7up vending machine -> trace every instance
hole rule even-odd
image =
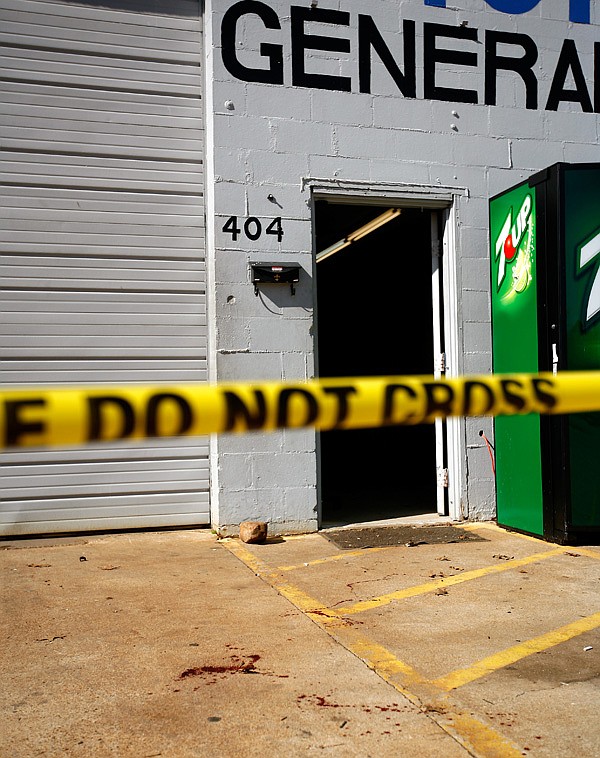
[[[497,373],[580,370],[600,370],[600,164],[560,164],[554,165],[490,200],[490,240],[493,346],[493,371]],[[530,415],[495,419],[497,514],[498,524],[560,543],[596,541],[600,538],[600,412],[552,417]]]

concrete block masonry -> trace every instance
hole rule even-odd
[[[374,120],[373,110],[374,104],[374,97],[362,94],[337,93],[314,90],[311,94],[311,117],[313,121],[328,124],[345,124],[352,125],[359,123],[369,126],[373,124]]]
[[[264,0],[251,6],[231,0],[224,5],[208,0],[205,14],[214,40],[207,73],[218,115],[208,115],[215,174],[221,182],[214,200],[216,238],[210,242],[216,275],[217,317],[217,351],[238,347],[249,352],[217,356],[215,380],[313,376],[316,360],[314,298],[314,199],[317,192],[345,196],[407,200],[443,187],[449,199],[440,204],[440,227],[447,232],[443,276],[446,288],[445,323],[456,337],[451,370],[489,372],[491,336],[489,305],[488,198],[556,161],[597,161],[598,110],[597,61],[600,57],[595,7],[587,21],[573,18],[587,3],[550,4],[547,0],[521,13],[507,14],[483,1],[466,7],[435,7],[418,0],[408,5],[382,0],[365,5],[358,0],[340,0],[333,9],[279,0]],[[299,261],[306,275],[294,298],[274,297],[270,291],[256,299],[243,278],[248,261],[267,259]],[[468,447],[469,439],[461,438],[463,465],[476,485],[452,495],[468,515],[492,517],[494,496],[486,461]],[[286,458],[291,480],[303,482],[308,470],[306,503],[297,487],[295,523],[317,523],[311,505],[317,465],[313,438]],[[265,237],[234,242],[220,231],[229,215],[266,219],[281,215],[285,233],[282,241]],[[270,510],[259,517],[281,522],[286,496],[269,495]],[[236,523],[238,505],[229,506],[223,492],[218,507],[222,524]],[[222,107],[227,98],[236,104],[230,112]],[[235,316],[225,302],[235,296]],[[356,307],[361,308],[361,291],[356,286]],[[260,451],[247,448],[248,456],[262,457]],[[273,482],[278,477],[265,469],[263,475]],[[443,205],[452,206],[446,222]],[[272,193],[279,206],[265,199]]]
[[[490,300],[489,293],[484,291],[472,291],[463,289],[462,298],[463,317],[465,321],[480,322],[489,323],[491,317],[490,310]]]

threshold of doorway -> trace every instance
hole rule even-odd
[[[324,532],[330,530],[364,528],[375,527],[394,526],[411,525],[415,526],[445,524],[452,524],[452,519],[448,516],[441,516],[437,512],[414,515],[373,521],[358,522],[349,524],[345,522],[328,521],[324,521],[319,531]]]

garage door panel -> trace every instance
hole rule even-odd
[[[100,54],[71,54],[67,52],[39,49],[39,40],[35,37],[24,38],[21,43],[24,47],[14,47],[14,38],[7,40],[8,35],[0,33],[0,44],[5,45],[1,66],[2,77],[10,81],[20,81],[66,87],[74,85],[84,88],[95,87],[105,90],[162,93],[197,98],[201,97],[201,71],[198,60],[191,63],[176,63],[154,59],[147,60],[107,57]]]
[[[174,526],[195,526],[207,523],[209,516],[208,493],[177,492],[168,494],[122,495],[98,498],[65,498],[60,501],[60,518],[56,518],[57,502],[53,500],[13,501],[5,508],[0,509],[0,535],[18,535],[46,533],[56,533],[89,530],[143,528]],[[115,517],[113,509],[118,509],[119,515]],[[48,518],[54,508],[54,518]]]
[[[113,71],[114,78],[110,80],[103,75],[102,71],[91,67],[79,66],[72,66],[67,76],[61,75],[60,67],[51,62],[47,63],[47,70],[37,72],[35,66],[28,68],[21,68],[6,56],[0,63],[0,78],[25,83],[43,83],[49,85],[56,85],[59,81],[69,88],[80,87],[91,91],[95,90],[102,91],[105,87],[110,86],[112,91],[126,93],[131,91],[127,86],[127,81],[118,76],[118,72]],[[154,80],[150,74],[144,79],[141,73],[135,89],[132,94],[144,93],[160,95],[172,92],[172,86],[167,82],[163,82],[160,72],[156,72]],[[180,83],[176,95],[194,98],[199,96],[200,92],[199,87],[195,84],[201,72],[195,73],[189,77],[189,81]]]
[[[82,385],[138,383],[171,384],[206,382],[208,378],[205,356],[200,356],[196,359],[178,360],[168,356],[150,363],[146,360],[128,361],[133,366],[127,370],[125,381],[122,368],[109,365],[110,361],[87,358],[83,369],[81,360],[69,359],[44,358],[24,360],[3,358],[3,365],[0,369],[0,380],[6,388],[25,386],[33,386],[39,383],[40,371],[44,372],[45,384],[58,386],[78,384]]]
[[[105,357],[109,351],[112,357],[142,357],[148,354],[148,346],[140,346],[138,340],[132,340],[132,345],[121,345],[117,348],[112,347],[112,342],[98,338],[91,347],[89,341],[81,339],[78,341],[74,338],[69,346],[54,344],[39,346],[34,339],[29,340],[16,347],[7,346],[0,349],[0,359],[20,357],[25,349],[31,357],[51,357],[62,358],[66,357],[82,360],[86,358]],[[169,347],[155,347],[153,354],[155,358],[179,357],[182,351],[181,347],[173,347],[170,340],[164,340]],[[193,344],[187,354],[200,358],[206,358],[206,349]]]
[[[65,326],[69,329],[74,329],[92,326],[96,326],[100,329],[114,327],[140,326],[145,328],[152,327],[160,327],[171,330],[186,327],[197,327],[206,325],[206,319],[205,310],[184,314],[180,313],[170,314],[166,319],[164,314],[134,313],[79,313],[75,312],[52,314],[51,323],[57,326]],[[8,312],[3,314],[3,323],[0,323],[0,333],[11,324],[25,324],[32,327],[48,328],[49,316],[52,311],[43,311],[36,314],[27,314]]]
[[[197,0],[171,0],[167,3],[153,3],[152,12],[148,14],[149,6],[145,0],[102,0],[102,7],[98,6],[97,0],[80,0],[76,3],[65,0],[61,2],[54,0],[27,0],[28,9],[32,12],[47,13],[57,20],[66,19],[68,24],[70,19],[84,19],[88,21],[112,21],[118,23],[132,23],[131,12],[136,13],[135,24],[154,27],[158,22],[164,28],[199,30],[202,23]],[[23,0],[0,0],[0,6],[8,10],[23,11]]]
[[[13,108],[27,107],[37,109],[41,108],[66,109],[76,114],[78,107],[92,117],[103,118],[106,112],[119,112],[124,116],[128,114],[133,118],[137,115],[149,115],[163,119],[170,118],[200,120],[198,129],[203,127],[197,108],[191,105],[187,97],[148,94],[136,92],[102,91],[92,92],[86,89],[76,88],[68,88],[46,84],[0,81],[0,91],[2,99],[8,112]]]
[[[60,125],[61,121],[75,124],[81,122],[80,128],[84,128],[87,124],[102,121],[107,128],[117,125],[126,125],[155,130],[156,128],[171,129],[173,121],[173,115],[166,112],[162,114],[146,109],[135,109],[126,102],[121,103],[113,101],[109,103],[102,103],[103,109],[85,109],[81,102],[73,98],[63,98],[60,107],[54,98],[47,98],[41,102],[25,102],[13,103],[3,92],[3,112],[6,125],[23,123],[26,119],[48,119],[48,125]],[[178,115],[181,130],[189,129],[198,132],[202,131],[202,118],[196,111],[189,109],[188,115]],[[89,98],[87,102],[95,102]]]
[[[141,46],[145,54],[150,46],[144,44],[144,40],[152,40],[152,49],[173,49],[173,43],[186,44],[190,53],[197,54],[197,32],[192,23],[187,29],[178,26],[138,24],[136,16],[121,14],[116,18],[114,13],[110,16],[93,15],[93,31],[90,30],[90,18],[68,13],[48,13],[48,7],[29,1],[20,5],[3,1],[0,5],[0,23],[10,24],[15,34],[29,34],[34,24],[36,35],[44,39],[48,36],[61,41],[71,39],[86,40],[85,34],[92,33],[114,45],[114,39],[123,39],[123,46],[130,44],[137,48]],[[22,30],[18,27],[24,27],[27,31]],[[60,45],[60,49],[64,49],[64,45]]]
[[[7,147],[26,149],[43,149],[50,150],[54,146],[62,144],[80,152],[90,152],[90,141],[94,152],[112,153],[114,151],[122,155],[133,154],[165,158],[200,159],[203,153],[203,144],[201,140],[187,137],[183,133],[178,138],[161,136],[159,129],[152,130],[141,127],[129,130],[116,128],[101,131],[96,124],[86,132],[82,127],[82,122],[76,122],[76,128],[70,130],[68,124],[63,127],[55,126],[52,130],[30,122],[29,126],[14,124],[0,124],[0,138],[6,141]]]
[[[38,187],[50,182],[55,187],[90,189],[96,189],[104,191],[114,186],[115,178],[121,173],[118,169],[105,171],[91,171],[89,176],[85,176],[85,171],[81,171],[76,167],[65,167],[64,171],[58,171],[54,170],[44,173],[43,168],[46,164],[43,160],[38,168],[40,173],[25,173],[22,169],[18,171],[8,171],[4,174],[4,178],[7,183],[20,184],[23,191],[29,186]],[[137,177],[134,168],[124,170],[121,180],[124,189],[132,191],[155,192],[159,191],[186,192],[198,196],[202,196],[202,185],[192,181],[186,182],[163,182],[149,172],[145,172]],[[202,171],[199,171],[198,181],[202,180]]]
[[[32,14],[14,13],[5,10],[0,16],[4,31],[0,36],[0,42],[4,45],[22,45],[27,44],[60,50],[87,53],[141,60],[158,58],[165,61],[198,63],[202,60],[196,46],[185,31],[174,30],[171,38],[147,35],[148,27],[138,27],[142,32],[135,37],[133,25],[119,33],[120,24],[104,24],[104,30],[96,30],[103,22],[94,22],[94,29],[87,28],[77,29],[61,25],[47,25],[42,22],[36,24]],[[2,18],[11,15],[10,19]]]
[[[162,514],[153,516],[136,514],[127,516],[98,518],[96,510],[90,509],[92,515],[85,519],[86,531],[145,529],[177,527],[195,527],[208,523],[209,515],[208,508],[201,510],[195,510],[178,513]],[[29,521],[18,520],[20,515],[17,511],[11,514],[10,531],[10,536],[41,535],[40,528],[44,529],[44,534],[62,534],[82,531],[82,521],[79,514],[85,511],[78,510],[68,519],[51,521],[47,520]],[[0,535],[4,532],[0,523]]]
[[[181,460],[192,460],[206,457],[208,453],[208,437],[170,438],[158,438],[140,441],[105,443],[94,443],[82,448],[28,448],[25,460],[22,451],[12,450],[0,452],[0,464],[4,467],[22,467],[44,465],[64,465],[68,455],[69,465],[80,462],[85,464],[106,461],[126,462],[146,459],[152,465],[161,466],[160,461]]]
[[[31,278],[44,279],[48,287],[65,287],[81,289],[88,289],[90,278],[97,282],[97,289],[109,288],[113,290],[115,282],[122,282],[124,289],[140,290],[150,288],[157,289],[157,282],[162,283],[165,288],[178,291],[190,289],[199,290],[204,287],[205,275],[205,265],[203,260],[181,261],[174,260],[168,261],[123,258],[99,259],[78,257],[74,258],[55,256],[40,257],[34,256],[15,256],[5,255],[0,262],[0,273],[5,287],[23,288],[30,284]],[[28,280],[26,285],[20,284],[21,280]]]
[[[55,522],[59,523],[69,519],[73,518],[73,509],[57,507],[56,501],[50,501],[44,503],[45,507],[37,509],[28,508],[28,515],[32,520],[37,519],[46,523],[51,522]],[[112,528],[106,525],[107,521],[122,518],[134,518],[132,511],[135,506],[129,506],[105,505],[103,509],[103,517],[102,521],[105,525],[103,528]],[[145,509],[145,517],[161,518],[161,504],[157,505],[147,505]],[[197,516],[205,510],[201,504],[192,503],[187,514]],[[18,509],[14,509],[15,516],[19,513]]]
[[[89,113],[82,111],[76,119],[68,112],[59,112],[46,109],[46,116],[40,112],[28,115],[22,114],[13,115],[5,113],[0,117],[0,126],[7,131],[11,129],[22,129],[26,133],[33,133],[37,139],[41,128],[45,135],[56,133],[63,133],[83,135],[79,138],[89,143],[93,139],[95,144],[102,138],[113,134],[117,144],[135,145],[137,141],[152,146],[145,138],[153,138],[159,140],[166,140],[182,147],[188,146],[190,150],[202,150],[200,123],[194,124],[195,119],[183,119],[181,127],[175,137],[172,128],[167,124],[156,123],[154,117],[147,116],[136,118],[136,115],[123,118],[117,113],[114,120],[92,120]],[[127,142],[120,142],[121,138],[127,138]]]
[[[0,68],[0,97],[6,105],[0,124],[3,185],[0,189],[0,251],[4,253],[0,271],[0,306],[7,315],[0,325],[0,375],[4,386],[156,383],[164,385],[207,380],[207,338],[204,249],[202,58],[200,5],[193,0],[175,0],[164,5],[151,0],[115,0],[68,2],[49,0],[0,0],[0,41],[8,42]],[[0,533],[6,535],[167,526],[195,526],[209,522],[208,438],[102,443],[79,448],[15,450],[0,454]]]
[[[117,246],[110,247],[103,243],[103,240],[98,240],[98,244],[87,244],[83,243],[70,245],[66,243],[42,242],[0,242],[0,252],[5,253],[16,252],[22,254],[30,253],[36,255],[42,253],[62,254],[66,253],[74,255],[89,256],[106,254],[139,256],[145,250],[146,254],[153,254],[167,259],[173,252],[175,245],[168,248],[156,246],[150,247],[144,247],[143,243],[133,246]],[[176,248],[178,257],[197,258],[198,245],[190,244]],[[146,238],[147,245],[153,238]],[[6,232],[5,236],[10,235]]]
[[[71,235],[75,235],[84,242],[88,241],[97,242],[97,235],[102,235],[102,238],[108,240],[107,244],[114,244],[114,236],[119,235],[124,239],[126,245],[131,245],[134,239],[141,239],[146,245],[148,238],[156,237],[172,239],[178,246],[183,240],[179,238],[198,240],[204,238],[202,227],[194,227],[192,221],[189,227],[168,225],[158,225],[162,219],[153,219],[153,224],[136,224],[132,221],[128,224],[119,224],[106,222],[102,223],[95,222],[85,223],[77,221],[62,219],[51,220],[43,219],[36,221],[26,219],[5,217],[2,223],[7,233],[18,232],[24,237],[30,233],[34,239],[39,239],[39,234],[52,234],[54,239],[62,239],[61,235],[67,232]]]
[[[200,471],[178,470],[169,467],[162,471],[144,472],[145,476],[133,476],[129,473],[118,474],[89,482],[85,476],[74,476],[47,477],[47,481],[34,479],[28,489],[28,496],[35,499],[38,493],[48,498],[59,498],[72,496],[93,495],[139,494],[147,492],[197,491],[201,484]],[[13,486],[9,480],[4,485],[3,500],[8,501],[23,498],[23,493],[19,486]]]
[[[37,337],[87,337],[96,336],[113,338],[118,337],[168,337],[173,340],[177,335],[184,337],[197,338],[198,326],[206,326],[206,321],[193,325],[178,325],[176,329],[171,325],[159,325],[155,324],[150,328],[149,324],[135,325],[118,324],[110,325],[90,325],[94,328],[90,328],[83,325],[74,325],[70,324],[58,325],[45,323],[41,324],[25,323],[17,326],[13,324],[0,323],[0,334],[9,337],[14,334],[18,337],[30,335]]]
[[[206,298],[203,292],[185,294],[164,292],[157,293],[133,292],[104,292],[100,291],[82,294],[75,292],[44,292],[43,297],[37,292],[29,290],[12,290],[2,292],[0,289],[0,306],[6,314],[17,319],[41,318],[34,313],[51,313],[53,323],[70,322],[71,314],[79,314],[75,323],[88,323],[87,319],[96,320],[104,314],[115,319],[130,313],[133,320],[148,315],[158,318],[169,316],[169,320],[206,313]]]
[[[104,354],[115,344],[115,335],[69,335],[65,336],[57,335],[42,335],[42,339],[36,334],[30,335],[3,336],[2,339],[7,355],[32,348],[43,350],[52,350],[57,355],[64,355],[78,348],[80,356],[82,350],[95,349],[104,349]],[[205,354],[205,349],[197,344],[197,337],[191,337],[181,336],[174,345],[172,336],[129,336],[119,335],[120,348],[135,349],[138,354],[154,348],[177,350],[181,352],[189,348],[192,353]],[[45,347],[40,346],[41,341]]]
[[[69,248],[78,247],[77,255],[86,255],[86,250],[100,251],[105,247],[118,247],[122,251],[132,251],[139,255],[143,254],[144,249],[151,248],[160,250],[160,256],[166,258],[174,254],[174,250],[198,249],[198,238],[183,238],[169,237],[170,246],[166,247],[166,235],[147,235],[141,236],[131,235],[126,237],[119,246],[119,238],[115,235],[78,233],[74,240],[68,233],[52,232],[50,238],[47,234],[44,241],[44,232],[25,231],[17,232],[6,230],[2,235],[2,247],[9,253],[11,243],[16,251],[21,249],[25,252],[35,252],[22,247],[30,242],[32,248],[46,244],[47,252],[55,252],[58,246],[62,245],[66,252],[76,253]],[[53,241],[48,244],[48,238]]]
[[[139,481],[129,481],[123,475],[123,481],[110,482],[108,479],[90,484],[78,479],[74,479],[72,484],[64,483],[53,485],[51,479],[49,485],[32,486],[27,492],[34,500],[37,494],[41,494],[50,501],[64,498],[76,496],[96,496],[104,494],[110,496],[125,494],[137,494],[178,491],[183,492],[194,492],[198,490],[201,481],[197,473],[193,478],[190,473],[187,477],[183,471],[178,479],[170,468],[167,472],[155,472],[154,476],[145,477]],[[7,486],[3,499],[5,504],[24,496],[18,487],[14,488]]]
[[[112,481],[119,482],[120,475],[147,471],[154,473],[161,470],[160,464],[155,460],[133,461],[129,460],[103,461],[74,462],[34,463],[30,461],[26,463],[8,464],[3,467],[3,482],[11,483],[25,471],[32,482],[40,482],[45,477],[70,477],[62,482],[68,484],[75,482],[79,476],[89,482],[102,481],[108,478]],[[180,459],[171,457],[168,462],[173,471],[181,471],[184,478],[190,478],[189,473],[198,469],[186,458]],[[206,468],[206,462],[202,462],[201,467]]]
[[[64,256],[94,257],[107,255],[141,259],[150,257],[163,258],[168,262],[156,262],[150,265],[171,268],[171,261],[176,258],[187,259],[187,266],[193,266],[193,259],[202,258],[205,242],[204,219],[198,216],[196,203],[184,207],[165,203],[161,213],[149,213],[152,203],[135,203],[136,195],[130,195],[122,201],[120,214],[111,212],[120,206],[108,198],[102,198],[102,191],[95,198],[75,209],[69,206],[77,201],[71,196],[60,198],[60,190],[56,190],[55,200],[61,207],[54,219],[49,218],[54,212],[47,208],[41,209],[37,220],[33,218],[37,210],[35,198],[28,198],[28,205],[19,206],[19,193],[25,192],[25,188],[15,188],[14,195],[1,194],[6,201],[0,216],[0,247],[8,255],[18,253],[21,261],[25,261],[24,254],[35,255],[54,253],[54,259]],[[189,223],[185,224],[186,214],[172,212],[186,207],[190,209]]]
[[[47,186],[0,186],[1,204],[12,207],[55,208],[69,208],[75,213],[87,211],[116,211],[151,214],[167,213],[168,215],[179,214],[184,216],[190,210],[194,216],[203,211],[203,197],[199,195],[182,194],[151,192],[153,193],[129,191],[111,192],[107,190],[99,191],[83,188],[70,188]]]
[[[201,160],[194,162],[146,161],[142,159],[103,157],[87,157],[76,155],[62,155],[54,156],[43,153],[11,153],[5,150],[3,177],[4,181],[22,185],[37,185],[51,183],[58,187],[72,188],[72,187],[109,190],[118,182],[123,189],[134,191],[153,191],[195,194],[199,196],[203,195],[203,168]],[[25,214],[28,208],[14,202],[3,204],[2,211],[4,218],[27,218],[59,220],[62,216],[51,214],[61,213],[69,215],[73,210],[57,203],[47,209],[39,208],[40,215]],[[110,220],[114,223],[127,223],[133,221],[129,216],[136,211],[127,208],[119,212],[118,205],[109,219],[102,215],[100,207],[92,221]],[[165,213],[163,223],[171,225],[183,225],[188,220],[175,213],[169,215]],[[190,226],[203,224],[203,218],[191,215],[189,220]],[[146,223],[150,220],[142,217],[134,223]],[[23,211],[23,215],[15,215],[15,210]]]
[[[10,81],[15,81],[27,83],[44,83],[50,85],[56,85],[60,80],[66,88],[81,87],[91,91],[96,90],[101,91],[109,85],[112,91],[126,93],[131,91],[127,86],[127,81],[118,75],[117,71],[113,70],[113,78],[109,79],[102,74],[101,66],[97,68],[73,65],[66,75],[61,75],[64,68],[48,61],[46,70],[37,71],[35,66],[21,68],[18,62],[14,64],[6,55],[0,63],[0,78]],[[165,78],[157,71],[154,79],[150,73],[143,79],[143,74],[148,72],[140,72],[139,78],[136,82],[136,88],[132,94],[142,93],[155,94],[172,93],[172,85],[161,80]],[[176,95],[194,98],[199,96],[200,90],[196,83],[201,72],[194,72],[187,82],[180,82]]]
[[[77,271],[69,272],[70,276],[60,279],[60,270],[50,270],[45,272],[44,283],[46,287],[59,286],[65,288],[78,290],[93,289],[117,289],[120,279],[108,276],[97,279],[90,275],[86,277],[85,272]],[[121,274],[125,289],[153,291],[156,287],[156,282],[160,269],[153,271],[146,271],[115,269],[116,273]],[[204,284],[200,271],[190,271],[188,281],[177,276],[178,272],[172,271],[165,278],[170,289],[185,292],[195,292]],[[4,281],[4,287],[11,287],[20,288],[28,286],[38,286],[39,280],[31,270],[17,271],[13,277],[8,265]]]

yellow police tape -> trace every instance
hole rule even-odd
[[[419,376],[331,379],[302,383],[239,383],[228,385],[190,384],[185,385],[98,387],[11,390],[0,392],[0,448],[57,445],[79,445],[91,442],[275,429],[311,426],[321,430],[363,428],[428,422],[450,416],[488,416],[539,413],[560,414],[600,410],[600,372],[566,372],[558,375],[542,374],[489,375],[438,380]]]

